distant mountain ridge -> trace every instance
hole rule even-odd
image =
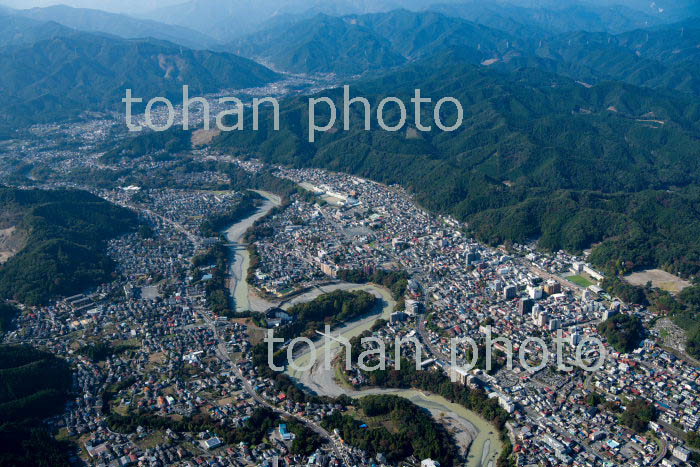
[[[408,118],[409,128],[394,133],[381,130],[373,116],[371,132],[361,129],[362,113],[353,108],[350,131],[344,131],[339,119],[333,131],[318,133],[314,145],[307,142],[307,107],[305,99],[288,100],[281,108],[281,131],[271,131],[268,117],[260,130],[221,135],[215,145],[273,163],[346,172],[392,184],[397,182],[414,193],[420,204],[435,211],[450,213],[465,221],[480,239],[496,244],[506,241],[523,242],[538,239],[543,248],[580,251],[602,241],[590,259],[601,266],[622,262],[637,267],[661,266],[684,275],[700,272],[700,241],[695,233],[700,227],[700,145],[700,100],[691,96],[609,82],[589,87],[556,75],[524,68],[515,73],[501,73],[481,67],[455,64],[447,53],[375,79],[357,82],[352,94],[367,97],[375,110],[378,100],[390,94],[408,102],[415,88],[430,97],[454,96],[464,105],[465,122],[455,133],[411,131],[412,113]],[[336,89],[320,93],[333,99],[339,109],[343,91]],[[430,122],[432,105],[425,105],[423,122]],[[397,111],[383,115],[389,125],[397,120]],[[443,115],[446,120],[454,119],[454,110]]]
[[[192,0],[181,4],[151,11],[146,17],[170,24],[178,24],[207,33],[224,42],[259,31],[271,20],[289,15],[296,16],[301,19],[320,13],[336,16],[384,11],[411,6],[418,8],[426,4],[424,0],[246,0]]]
[[[479,63],[516,49],[517,38],[506,33],[457,18],[452,18],[434,12],[416,13],[405,10],[395,10],[390,12],[364,15],[351,15],[340,18],[319,14],[311,18],[254,34],[229,45],[224,48],[247,57],[271,62],[281,69],[301,73],[319,72],[346,75],[355,75],[382,68],[390,68],[450,48],[459,47],[471,63]]]
[[[617,80],[648,87],[672,89],[700,95],[700,22],[699,18],[676,24],[660,26],[654,29],[633,31],[616,35],[582,32],[565,35],[540,42],[535,51],[536,57],[549,63],[540,63],[543,68],[578,79],[599,81],[606,80]]]
[[[182,84],[190,84],[194,93],[214,92],[222,89],[257,86],[279,79],[275,73],[251,61],[229,54],[233,52],[270,63],[281,70],[302,73],[334,73],[349,77],[370,72],[382,72],[427,58],[441,55],[457,62],[487,66],[506,72],[527,68],[538,68],[590,84],[613,80],[650,87],[677,90],[700,95],[700,33],[700,20],[689,19],[681,23],[614,35],[603,32],[581,32],[540,35],[536,27],[511,33],[433,11],[418,12],[395,10],[386,13],[356,14],[338,17],[321,14],[299,21],[285,22],[232,43],[221,52],[197,51],[169,42],[152,39],[122,39],[101,33],[80,32],[52,21],[41,21],[14,14],[0,16],[0,101],[8,110],[0,119],[2,126],[52,120],[77,115],[82,111],[118,108],[119,91],[129,86],[142,95],[164,94],[177,100]],[[38,17],[61,17],[77,27],[104,27],[124,35],[145,33],[153,23],[97,11],[57,7],[28,11]],[[387,6],[389,2],[373,5],[363,2],[331,3],[334,8],[372,9]],[[173,27],[169,31],[190,34],[185,28]],[[226,5],[246,5],[254,9],[255,3],[235,2]],[[109,23],[114,17],[126,23]],[[209,5],[206,0],[197,4]]]
[[[636,11],[646,15],[656,17],[665,22],[675,22],[698,14],[700,5],[694,0],[579,0],[495,0],[491,2],[502,5],[512,5],[525,8],[554,10],[561,9],[567,9],[573,6],[580,6],[598,8],[616,8],[623,7],[629,10]],[[480,0],[465,0],[454,3],[487,3]]]
[[[243,42],[235,43],[225,48],[238,54],[271,62],[281,69],[298,73],[337,73],[345,75],[361,74],[368,71],[385,69],[406,63],[406,58],[392,49],[390,42],[349,18],[339,18],[320,14],[308,20],[300,21],[280,30],[276,29],[255,34]]]
[[[635,29],[644,28],[664,23],[665,19],[649,15],[637,10],[618,5],[599,7],[574,3],[532,8],[496,2],[467,2],[459,3],[436,4],[428,9],[450,16],[458,17],[513,33],[521,33],[524,28],[534,28],[539,35],[555,34],[578,31],[619,33]]]
[[[431,11],[418,13],[405,10],[395,10],[390,12],[362,15],[350,15],[340,18],[319,15],[296,22],[278,25],[231,43],[223,49],[254,59],[274,64],[278,69],[300,73],[322,72],[350,76],[393,67],[448,51],[460,62],[489,66],[510,72],[523,67],[538,68],[591,84],[612,80],[643,86],[700,94],[700,19],[692,18],[676,24],[663,25],[616,34],[601,32],[571,32],[553,35],[549,33],[541,34],[534,30],[521,30],[513,34],[466,20]]]
[[[121,14],[109,13],[103,11],[91,9],[73,8],[63,5],[57,5],[44,8],[35,8],[24,10],[16,10],[16,15],[44,22],[52,21],[80,31],[105,33],[128,39],[146,38],[150,37],[179,44],[189,48],[202,49],[210,48],[216,44],[216,40],[200,32],[182,26],[172,25],[144,19],[140,19]]]
[[[512,33],[520,25],[556,33],[579,30],[602,31],[617,33],[648,26],[682,20],[694,14],[700,15],[697,5],[691,0],[658,0],[655,8],[649,8],[651,3],[644,0],[616,0],[611,8],[610,3],[597,0],[509,0],[505,1],[462,0],[191,0],[181,4],[158,9],[144,16],[165,23],[182,25],[210,35],[225,43],[265,29],[271,25],[307,19],[319,13],[335,16],[356,15],[386,12],[398,9],[406,9],[416,12],[434,9],[452,16],[458,16]]]
[[[8,45],[30,44],[42,40],[61,35],[73,34],[73,30],[57,23],[53,22],[42,22],[19,16],[12,14],[4,14],[0,10],[0,47]]]
[[[280,76],[265,67],[242,57],[225,53],[188,49],[172,43],[150,39],[123,39],[110,36],[69,30],[68,34],[61,34],[29,44],[14,44],[0,48],[0,104],[5,109],[0,119],[0,125],[18,125],[54,121],[76,116],[88,110],[114,110],[122,108],[121,100],[127,88],[133,89],[135,95],[149,98],[161,96],[180,102],[183,84],[189,85],[193,95],[217,92],[223,89],[256,87],[278,80]]]
[[[350,17],[357,24],[367,27],[382,37],[386,38],[399,53],[412,60],[438,54],[447,49],[459,48],[463,55],[472,55],[475,63],[502,55],[526,46],[519,38],[502,31],[458,18],[455,18],[432,12],[417,13],[406,10],[396,10],[389,12]]]

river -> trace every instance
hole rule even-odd
[[[255,190],[265,200],[256,213],[229,227],[225,232],[225,237],[231,245],[231,258],[229,292],[235,301],[236,310],[266,311],[272,304],[262,299],[251,291],[246,280],[247,272],[250,262],[250,254],[247,249],[247,245],[243,244],[243,238],[247,230],[258,220],[264,217],[273,209],[281,205],[281,200],[279,196],[268,192]]]
[[[468,467],[493,467],[502,448],[498,432],[491,424],[477,414],[436,395],[414,390],[401,390],[374,388],[358,391],[338,385],[332,368],[328,369],[323,364],[326,348],[325,339],[319,339],[315,344],[317,359],[310,371],[298,372],[288,369],[288,374],[300,384],[320,395],[336,397],[344,393],[354,398],[372,394],[391,394],[407,398],[417,405],[430,411],[434,417],[448,427],[455,435],[455,439],[463,454],[468,452]],[[266,215],[282,201],[277,195],[263,191],[256,191],[266,200],[256,213],[225,230],[225,236],[232,245],[230,293],[234,297],[237,310],[263,311],[277,304],[261,299],[248,285],[246,279],[250,256],[242,240],[246,231],[259,219]],[[348,340],[370,329],[378,319],[388,319],[396,303],[387,289],[371,285],[340,283],[317,287],[285,303],[284,308],[312,300],[319,295],[337,290],[363,290],[373,294],[381,301],[376,313],[346,324],[331,333],[335,336],[340,335]],[[295,356],[296,366],[307,366],[311,355],[310,350]],[[331,355],[337,355],[339,343],[332,341],[328,344]]]
[[[490,467],[494,465],[502,447],[499,435],[494,426],[477,414],[440,396],[416,390],[370,388],[358,391],[338,383],[334,368],[326,368],[324,356],[328,344],[330,355],[338,355],[340,344],[334,340],[319,339],[315,342],[316,358],[314,365],[307,371],[296,371],[288,367],[287,374],[300,384],[317,394],[336,397],[342,394],[355,398],[373,394],[389,394],[407,398],[415,404],[431,412],[434,418],[444,424],[455,436],[455,440],[463,455],[467,455],[467,465],[471,467]],[[341,289],[346,290],[364,290],[380,298],[380,309],[374,314],[346,324],[332,332],[332,336],[341,336],[348,340],[370,329],[378,319],[389,319],[395,303],[388,290],[372,285],[356,285],[342,283],[325,288],[324,292]],[[303,368],[308,366],[312,354],[309,350],[296,356],[294,360],[295,366]]]

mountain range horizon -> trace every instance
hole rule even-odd
[[[506,467],[545,465],[700,466],[700,13],[697,0],[69,0],[0,0],[0,55],[0,465],[97,466],[161,465]]]

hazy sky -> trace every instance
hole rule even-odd
[[[0,5],[4,5],[19,9],[60,4],[64,4],[75,7],[92,8],[115,12],[130,13],[134,14],[147,12],[160,7],[165,7],[177,4],[185,3],[189,0],[0,0]],[[517,4],[525,6],[559,5],[574,1],[599,5],[604,4],[621,4],[649,12],[652,6],[670,8],[677,3],[690,4],[695,0],[465,0],[482,2],[495,1]],[[448,3],[457,2],[461,0],[405,0],[409,3],[416,3],[428,5],[438,3]],[[223,3],[236,1],[234,0],[218,0]],[[281,4],[285,0],[280,0]],[[328,0],[329,4],[333,0]]]

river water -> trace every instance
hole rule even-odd
[[[357,391],[338,382],[333,367],[326,367],[324,358],[327,345],[332,359],[340,350],[340,343],[334,340],[319,339],[315,343],[315,362],[309,371],[296,371],[288,366],[287,374],[300,384],[317,394],[335,397],[344,394],[354,398],[375,394],[389,394],[406,398],[415,404],[431,412],[434,418],[446,425],[450,431],[455,433],[455,440],[463,454],[467,454],[467,465],[474,467],[489,467],[494,465],[502,447],[499,435],[494,426],[474,412],[437,395],[415,390],[372,388]],[[375,314],[346,324],[332,331],[334,337],[341,336],[348,340],[370,329],[378,319],[389,319],[395,303],[387,289],[369,285],[339,284],[325,288],[324,293],[341,288],[345,290],[363,290],[373,294],[381,300],[381,308]],[[313,353],[309,350],[296,356],[294,360],[295,366],[299,368],[308,368]]]
[[[315,342],[317,360],[310,371],[297,372],[288,368],[287,373],[300,384],[318,394],[334,397],[345,394],[355,398],[373,394],[391,394],[406,398],[429,411],[452,431],[456,433],[455,438],[463,453],[468,452],[467,465],[471,467],[493,467],[502,447],[498,434],[492,425],[477,414],[436,395],[414,390],[401,390],[374,388],[358,391],[340,385],[336,380],[333,368],[325,368],[324,359],[326,344],[331,355],[336,356],[340,344],[332,340],[327,344],[324,338]],[[265,216],[275,207],[280,205],[280,198],[272,193],[257,191],[266,200],[256,213],[227,229],[225,235],[232,248],[230,292],[234,299],[238,310],[264,311],[275,304],[260,298],[248,286],[246,279],[250,256],[242,241],[245,233],[257,220]],[[388,319],[396,303],[387,289],[371,285],[341,283],[318,287],[296,297],[285,305],[285,309],[294,304],[309,301],[322,294],[338,290],[365,290],[380,299],[380,306],[374,314],[346,324],[332,332],[333,336],[342,336],[348,340],[370,329],[379,318]],[[297,355],[294,360],[297,367],[308,366],[312,352],[308,350]]]
[[[250,255],[246,246],[243,242],[243,238],[247,230],[258,220],[264,217],[274,208],[281,205],[280,197],[271,193],[263,191],[255,191],[262,196],[265,200],[256,213],[229,227],[225,232],[226,239],[231,244],[230,279],[229,291],[235,302],[236,309],[240,311],[250,310],[255,311],[265,311],[272,305],[251,293],[246,280],[247,272],[250,262]]]

